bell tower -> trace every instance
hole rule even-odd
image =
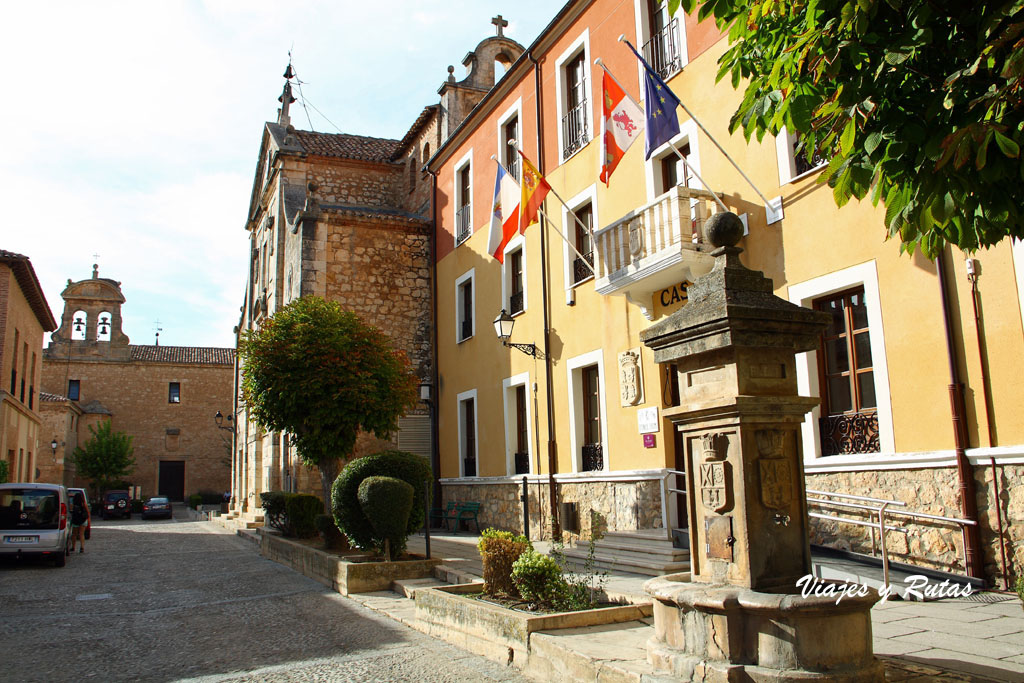
[[[94,264],[91,278],[75,282],[69,279],[66,287],[61,295],[65,303],[60,326],[51,336],[51,341],[44,353],[45,358],[55,360],[121,360],[126,361],[130,359],[129,339],[122,331],[121,305],[126,301],[118,281],[99,277],[98,265]]]

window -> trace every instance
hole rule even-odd
[[[460,244],[468,239],[472,234],[472,177],[471,158],[468,154],[456,168],[455,175],[455,217],[456,245]]]
[[[175,404],[180,403],[180,383],[176,382],[170,382],[169,384],[168,401]]]
[[[416,182],[417,167],[415,149],[413,149],[409,161],[409,192],[411,193],[415,190]]]
[[[594,262],[592,233],[593,229],[593,212],[591,202],[587,203],[574,210],[575,247],[578,254],[574,254],[572,272],[574,286],[594,276],[592,268]]]
[[[532,449],[531,444],[532,427],[530,420],[529,396],[527,386],[530,382],[529,373],[525,372],[502,381],[504,411],[505,440],[506,454],[506,472],[511,475],[529,474],[531,470]]]
[[[477,391],[474,389],[458,394],[457,398],[459,433],[460,476],[469,477],[477,476],[477,430],[476,426],[477,410],[476,405]]]
[[[524,289],[523,284],[524,280],[523,267],[523,250],[520,248],[508,255],[510,284],[509,309],[509,314],[514,314],[524,311]]]
[[[16,327],[15,329],[13,351],[11,367],[10,393],[12,396],[16,394],[17,380],[17,369],[18,351],[20,343],[20,334]]]
[[[67,397],[71,400],[76,401],[80,399],[80,380],[76,379],[70,379],[68,382]]]
[[[820,425],[822,456],[845,453],[870,453],[879,451],[879,438],[877,406],[872,358],[871,338],[863,287],[816,300],[813,308],[830,313],[831,319],[823,335],[818,357],[822,403]]]
[[[471,270],[456,280],[456,341],[461,342],[475,336],[475,319],[474,315],[475,303],[474,281],[475,271]]]
[[[503,125],[504,154],[504,164],[506,171],[518,181],[520,177],[519,170],[520,169],[519,156],[512,141],[519,142],[519,121],[518,117],[514,117]]]
[[[685,38],[682,25],[677,17],[670,17],[668,10],[668,2],[664,0],[639,0],[646,5],[647,30],[640,35],[649,35],[650,39],[642,46],[643,54],[649,63],[663,79],[667,79],[682,69],[687,61]]]
[[[566,160],[588,144],[593,137],[589,98],[590,88],[588,83],[590,74],[588,58],[589,50],[589,30],[586,30],[556,61],[556,96],[557,114],[560,124],[558,129],[561,160]]]
[[[575,471],[602,471],[608,467],[608,459],[603,447],[605,440],[605,426],[607,422],[603,365],[603,352],[599,349],[567,360],[567,369],[570,388],[570,440],[575,462]]]
[[[516,440],[516,449],[514,457],[515,474],[528,474],[530,470],[529,445],[529,434],[527,410],[527,398],[525,384],[515,387]]]
[[[595,471],[603,469],[603,462],[601,445],[601,425],[600,404],[599,371],[597,365],[584,368],[581,372],[582,378],[583,404],[583,471]]]
[[[780,185],[785,184],[826,165],[829,161],[816,150],[809,161],[799,136],[783,128],[776,139],[777,153],[780,181]]]

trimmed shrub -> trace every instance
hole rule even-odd
[[[281,491],[260,492],[261,506],[264,511],[264,516],[266,524],[273,528],[278,530],[284,535],[290,535],[290,531],[286,512],[286,504],[287,500],[292,494]]]
[[[223,492],[217,493],[219,492],[208,490],[201,490],[197,493],[201,498],[201,503],[204,505],[214,505],[222,503],[224,499],[223,496]]]
[[[188,497],[187,503],[189,507],[193,509],[197,509],[200,504],[202,504],[202,496],[198,494],[193,494]],[[133,512],[134,510],[134,503],[133,505]]]
[[[309,494],[286,494],[285,513],[289,530],[295,537],[304,538],[315,536],[317,532],[315,521],[316,516],[323,513],[324,508],[323,503],[319,497]]]
[[[487,527],[481,534],[478,545],[482,560],[485,593],[492,596],[502,595],[513,596],[519,595],[512,580],[512,565],[526,550],[532,550],[532,543],[524,536]]]
[[[338,528],[332,515],[328,514],[318,514],[314,521],[315,525],[323,540],[325,548],[330,549],[346,549],[347,544],[345,536]]]
[[[404,552],[408,534],[406,528],[413,501],[413,487],[406,482],[393,477],[371,476],[361,482],[358,489],[358,499],[363,512],[372,524],[377,538],[377,547],[382,550],[386,561],[390,561]]]
[[[563,577],[561,568],[555,560],[548,556],[537,552],[531,548],[522,553],[513,563],[511,573],[511,578],[523,599],[537,606],[553,606],[567,587]]]
[[[392,477],[408,483],[413,489],[412,507],[405,529],[406,535],[413,533],[423,526],[425,518],[425,505],[424,496],[430,496],[431,470],[428,462],[420,456],[402,451],[391,450],[359,458],[349,463],[338,476],[332,487],[331,509],[338,527],[355,546],[364,549],[375,549],[377,535],[371,522],[361,508],[358,497],[359,486],[367,477],[374,476]]]

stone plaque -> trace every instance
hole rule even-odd
[[[735,540],[732,531],[732,517],[726,516],[710,517],[705,519],[705,529],[706,553],[709,558],[724,560],[728,562],[733,562],[733,547]]]
[[[640,259],[643,255],[644,240],[642,223],[638,220],[630,221],[628,232],[630,256],[634,261]]]
[[[761,501],[767,508],[780,509],[789,507],[793,497],[792,472],[791,464],[784,456],[784,432],[780,430],[759,430],[755,434],[759,453],[762,457],[758,461]]]

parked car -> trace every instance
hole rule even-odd
[[[172,518],[172,505],[168,498],[164,497],[152,497],[143,504],[142,513],[142,519],[159,518]]]
[[[62,485],[33,483],[0,483],[0,556],[21,558],[27,556],[38,556],[52,560],[57,567],[65,566],[70,547],[70,505],[67,490]]]
[[[84,537],[87,540],[91,538],[91,507],[88,495],[85,489],[81,488],[67,488],[69,499],[73,507],[74,498],[77,493],[81,493],[85,499],[87,516],[87,520],[85,524]]]
[[[104,493],[102,514],[104,519],[115,517],[131,518],[131,501],[129,492],[126,490],[112,490]]]

